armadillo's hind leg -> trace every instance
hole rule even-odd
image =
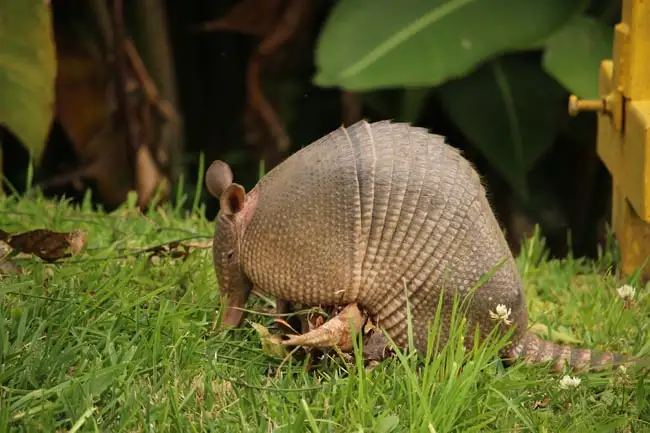
[[[361,332],[368,316],[361,312],[356,303],[351,303],[336,315],[332,317],[320,326],[303,334],[290,336],[281,343],[285,345],[309,347],[325,349],[337,347],[344,352],[350,352],[353,348],[353,338]]]

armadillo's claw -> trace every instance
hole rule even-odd
[[[320,348],[331,348],[338,347],[341,351],[346,352],[353,350],[352,338],[360,333],[367,318],[359,309],[356,303],[351,303],[336,315],[328,320],[320,326],[303,334],[290,336],[281,344],[292,346],[298,346]]]

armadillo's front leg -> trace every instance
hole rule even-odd
[[[336,315],[328,320],[320,326],[303,334],[290,336],[287,340],[282,341],[283,345],[322,348],[320,349],[337,347],[344,352],[350,352],[353,348],[352,339],[361,332],[365,323],[367,316],[360,311],[356,303],[351,303]]]

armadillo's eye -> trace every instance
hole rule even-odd
[[[234,261],[235,255],[235,250],[229,250],[227,254],[227,259],[229,263],[232,263]]]

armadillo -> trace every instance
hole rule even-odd
[[[530,362],[553,361],[557,367],[566,363],[577,369],[621,361],[621,356],[547,342],[528,330],[528,315],[523,282],[501,228],[489,204],[482,181],[472,164],[442,137],[420,127],[386,120],[370,123],[364,120],[335,130],[292,154],[262,177],[251,191],[234,182],[231,168],[223,161],[215,160],[206,172],[206,189],[220,201],[213,242],[213,261],[220,293],[225,300],[224,326],[239,326],[252,287],[279,300],[309,305],[359,305],[398,346],[407,346],[407,299],[410,312],[415,350],[426,353],[430,328],[443,291],[439,345],[447,341],[454,294],[464,298],[472,293],[465,315],[470,342],[477,326],[482,340],[494,329],[496,312],[506,313],[506,322],[514,328],[503,357],[511,362],[521,359]],[[320,328],[325,329],[341,317],[333,317]],[[304,344],[313,339],[301,338]]]

